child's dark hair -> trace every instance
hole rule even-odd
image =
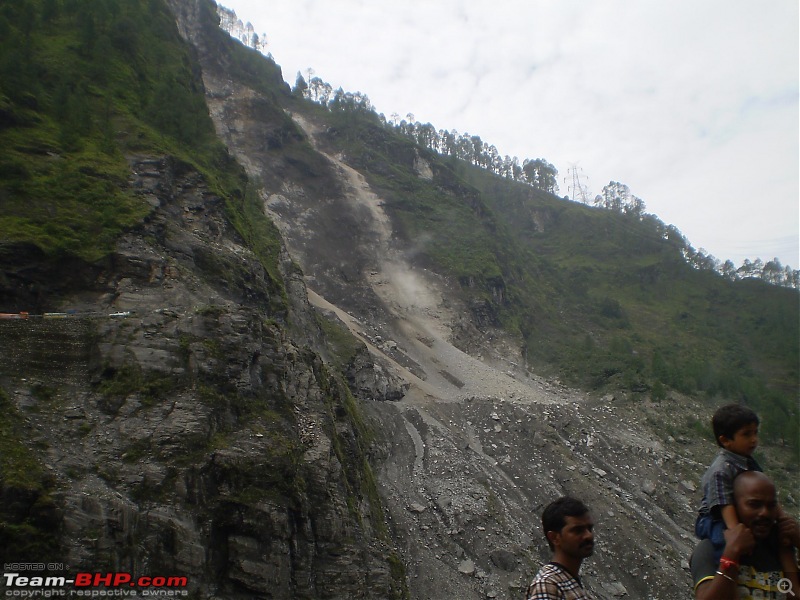
[[[740,404],[732,403],[720,407],[714,414],[712,418],[712,426],[715,439],[718,445],[722,447],[719,437],[724,436],[729,439],[733,439],[737,431],[748,425],[753,424],[759,425],[759,419],[756,413],[750,409]]]
[[[542,516],[542,524],[544,533],[546,538],[549,531],[555,531],[560,532],[564,527],[566,523],[566,517],[580,517],[589,512],[588,507],[580,500],[568,496],[564,496],[550,503],[544,510]],[[548,537],[547,540],[551,550],[555,550]]]

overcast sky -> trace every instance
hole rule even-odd
[[[624,183],[646,203],[646,211],[677,227],[695,247],[738,266],[746,258],[778,259],[800,269],[800,171],[798,103],[799,13],[798,0],[404,0],[220,0],[267,37],[268,48],[290,84],[309,68],[335,88],[366,93],[379,113],[413,114],[417,121],[432,123],[436,128],[478,135],[505,155],[549,160],[560,171],[560,195],[568,193],[567,170],[577,163],[593,198],[611,180]]]

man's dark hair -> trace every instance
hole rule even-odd
[[[566,517],[580,517],[589,512],[588,508],[582,501],[572,497],[564,496],[550,503],[544,510],[542,516],[542,524],[544,533],[546,538],[549,531],[555,531],[560,532],[566,524]],[[550,549],[554,550],[552,543],[547,539]]]
[[[756,413],[750,409],[740,404],[732,403],[720,407],[714,414],[712,418],[712,426],[715,439],[718,445],[722,447],[719,439],[722,435],[729,439],[733,439],[737,431],[750,424],[759,424],[759,419]]]

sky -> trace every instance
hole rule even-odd
[[[380,114],[413,114],[416,120],[443,129],[476,135],[505,155],[545,159],[558,169],[561,196],[570,192],[574,167],[593,198],[611,181],[621,182],[646,203],[646,211],[679,229],[694,247],[721,260],[774,259],[800,269],[800,123],[798,115],[800,60],[800,3],[796,0],[371,0],[219,0],[268,39],[266,50],[282,68],[284,79],[293,86],[298,70],[306,77],[308,68],[335,88],[365,93]]]

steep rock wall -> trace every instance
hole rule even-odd
[[[60,531],[52,555],[79,570],[123,570],[142,575],[182,574],[200,597],[249,598],[307,598],[394,597],[403,586],[391,566],[380,504],[364,462],[367,431],[358,420],[349,391],[332,377],[316,353],[292,340],[285,320],[309,318],[306,296],[296,282],[287,284],[292,310],[288,316],[263,267],[229,224],[222,199],[211,193],[199,172],[169,157],[131,157],[131,187],[154,207],[142,227],[122,237],[109,260],[70,271],[53,270],[31,257],[36,269],[22,269],[19,259],[3,261],[4,293],[33,314],[70,311],[63,319],[32,317],[0,322],[1,377],[5,409],[17,419],[16,444],[34,449],[38,480],[2,481],[2,498],[17,498],[14,518],[31,526]],[[2,551],[4,561],[43,560],[21,535],[11,535]]]

